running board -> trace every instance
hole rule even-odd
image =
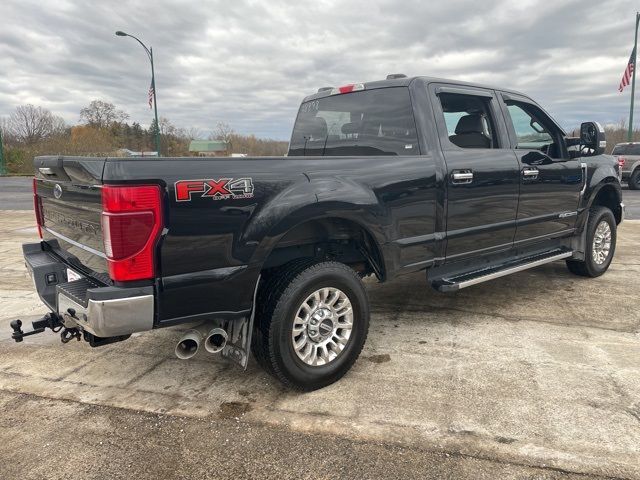
[[[452,292],[464,288],[528,269],[559,260],[568,258],[572,256],[573,252],[569,250],[554,250],[554,251],[539,255],[524,258],[517,261],[513,261],[501,266],[485,268],[481,270],[460,274],[452,277],[439,279],[432,282],[432,286],[436,289],[442,292]]]

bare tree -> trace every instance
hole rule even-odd
[[[203,131],[196,127],[191,127],[184,129],[184,136],[190,140],[199,139],[203,137]]]
[[[0,117],[0,131],[2,134],[3,142],[7,143],[11,143],[12,140],[14,140],[10,129],[9,122],[9,118],[7,117]]]
[[[93,100],[89,105],[80,111],[80,120],[87,124],[97,128],[106,128],[115,123],[122,122],[128,119],[129,115],[123,111],[116,108],[114,104],[100,100]]]
[[[229,143],[233,134],[235,133],[229,124],[222,122],[218,122],[210,138],[212,140],[216,140],[223,141]]]
[[[64,120],[60,117],[54,116],[49,110],[29,104],[28,105],[20,106],[9,116],[8,127],[9,133],[18,141],[31,145],[55,134],[64,131],[65,125]]]
[[[160,131],[162,135],[176,135],[177,129],[171,122],[168,118],[164,117],[161,116],[159,120],[160,130]]]

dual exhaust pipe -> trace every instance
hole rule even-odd
[[[213,354],[221,352],[226,345],[228,336],[226,331],[221,328],[204,324],[187,331],[181,338],[176,346],[175,351],[176,356],[180,359],[186,360],[191,358],[196,355],[202,344],[206,351]]]

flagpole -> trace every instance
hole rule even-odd
[[[630,104],[629,124],[628,129],[628,136],[627,141],[632,143],[633,127],[634,101],[635,97],[635,90],[636,70],[637,46],[638,28],[640,20],[640,13],[637,12],[636,15],[635,33],[634,40],[634,65],[632,77],[631,99]]]
[[[153,99],[154,110],[156,125],[155,139],[157,155],[161,157],[160,129],[158,118],[157,107],[156,95],[155,76],[154,68],[153,51],[150,47],[150,55],[152,75]],[[635,74],[635,69],[634,71],[634,76]],[[635,75],[634,77],[634,82],[635,80]],[[636,28],[637,30],[637,23]]]

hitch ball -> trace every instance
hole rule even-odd
[[[17,342],[22,342],[23,340],[24,333],[21,328],[22,326],[22,321],[18,319],[17,319],[10,322],[10,325],[13,330],[12,336],[13,337],[11,338]]]

